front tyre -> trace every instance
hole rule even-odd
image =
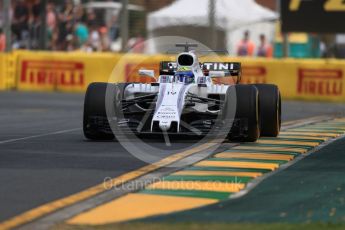
[[[103,83],[91,83],[88,87],[85,96],[84,104],[83,125],[83,129],[84,135],[87,139],[96,140],[110,140],[114,139],[114,135],[110,131],[109,133],[110,128],[109,123],[107,118],[106,107],[107,102],[106,97],[107,87],[113,87],[113,84]]]
[[[233,105],[234,98],[234,94],[236,98],[236,104],[235,119],[232,127],[228,136],[228,139],[232,141],[249,142],[254,142],[258,139],[260,135],[259,116],[259,102],[258,91],[256,87],[249,85],[236,85],[229,87],[226,96],[224,111],[225,115]],[[230,104],[232,101],[232,105]]]

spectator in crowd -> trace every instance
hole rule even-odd
[[[80,48],[80,51],[83,51],[88,53],[93,52],[93,49],[90,43],[90,41],[86,41]]]
[[[98,51],[101,50],[101,37],[99,32],[97,26],[94,25],[92,26],[91,27],[89,39],[90,44],[92,47],[94,51]]]
[[[273,55],[273,49],[271,45],[266,40],[266,36],[264,34],[260,34],[259,40],[260,38],[260,43],[257,50],[257,56],[260,57],[272,57]]]
[[[238,43],[237,48],[237,55],[240,56],[253,56],[254,54],[255,45],[254,44],[250,39],[249,37],[250,37],[249,31],[245,31],[244,34],[243,39]]]
[[[108,23],[107,28],[108,26],[109,36],[110,41],[114,41],[118,38],[119,34],[118,19],[116,15],[112,15],[111,19]]]
[[[81,21],[77,23],[75,29],[75,35],[76,35],[79,46],[82,46],[88,39],[89,35],[89,31],[86,25]]]
[[[27,3],[23,0],[18,0],[14,5],[14,9],[12,23],[12,31],[14,36],[17,41],[18,45],[16,46],[21,47],[24,45],[20,43],[23,41],[27,41],[28,34],[29,10]]]
[[[99,31],[100,31],[100,35],[101,37],[100,36],[101,46],[101,51],[109,51],[110,49],[110,42],[107,29],[104,25],[103,27],[101,27]]]
[[[47,5],[46,12],[47,10],[46,22],[48,29],[52,31],[55,29],[57,22],[57,17],[56,13],[54,9],[54,4],[52,3],[48,3]]]
[[[129,51],[135,53],[143,53],[145,48],[145,44],[144,43],[145,39],[141,36],[141,34],[137,32],[135,37],[130,38],[127,45]]]
[[[64,6],[62,10],[59,14],[58,16],[59,20],[58,33],[58,41],[57,39],[58,45],[58,49],[63,50],[65,50],[67,46],[67,36],[73,32],[73,14],[74,6],[72,0],[66,0]]]
[[[0,52],[4,52],[6,48],[6,38],[4,33],[3,32],[2,28],[0,28]]]
[[[68,51],[72,51],[76,50],[78,46],[78,42],[76,36],[75,36],[72,34],[68,34],[66,38],[66,50]]]
[[[58,36],[57,23],[57,13],[54,7],[56,6],[52,3],[50,1],[47,5],[46,9],[47,13],[46,19],[47,31],[48,43],[48,47],[53,50],[55,50],[57,49],[56,45]]]
[[[79,4],[75,6],[75,21],[80,22],[85,22],[86,20],[86,16],[84,10],[84,8],[82,4]]]
[[[31,12],[30,10],[29,30],[29,42],[28,47],[31,49],[37,49],[39,48],[39,44],[41,25],[40,15],[41,13],[41,4],[40,0],[34,0],[33,3],[30,8]]]
[[[0,1],[0,28],[4,27],[3,26],[4,19],[4,15],[3,12],[4,14],[3,5],[3,1]]]
[[[86,21],[87,26],[92,27],[98,26],[96,15],[94,11],[93,10],[89,10],[87,14]]]

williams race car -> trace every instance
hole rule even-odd
[[[201,138],[207,135],[221,136],[230,141],[237,141],[254,142],[261,136],[275,137],[279,134],[281,123],[281,99],[278,86],[270,84],[240,84],[241,76],[241,63],[235,62],[208,62],[200,63],[196,54],[191,48],[197,46],[194,44],[177,44],[177,46],[184,47],[184,51],[177,55],[176,62],[164,61],[160,62],[160,74],[156,77],[153,70],[139,70],[139,75],[157,79],[151,83],[93,83],[89,85],[86,93],[84,105],[83,130],[86,138],[93,140],[101,140],[116,139],[120,136],[130,134],[143,137],[153,135],[163,136],[165,135],[193,137]],[[233,83],[228,85],[216,83],[218,78],[233,78]]]

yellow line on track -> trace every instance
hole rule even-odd
[[[109,189],[102,183],[77,193],[40,206],[25,212],[5,221],[0,223],[0,230],[11,229],[24,224],[30,222],[43,216],[51,213],[58,210],[94,196]],[[213,146],[217,145],[217,143],[206,143],[201,145],[183,152],[177,153],[167,157],[153,164],[148,165],[133,171],[126,173],[107,182],[108,183],[115,187],[149,173],[153,171],[166,166],[172,163],[182,159],[195,153],[209,148]]]
[[[131,220],[156,215],[166,214],[199,207],[219,202],[215,199],[197,198],[157,195],[134,193],[133,194],[129,194],[97,207],[79,215],[67,221],[68,224],[91,225],[98,225]]]
[[[260,172],[240,172],[222,171],[211,171],[193,170],[187,171],[189,170],[182,170],[184,171],[179,171],[171,175],[183,175],[202,176],[229,176],[248,177],[252,177],[254,178],[262,175],[262,173]]]
[[[278,168],[279,166],[279,164],[275,163],[267,163],[251,162],[243,160],[244,161],[210,161],[207,160],[199,162],[194,166],[198,166],[217,167],[225,167],[244,168],[264,169],[274,170]]]
[[[314,147],[319,145],[319,143],[318,142],[314,142],[308,141],[309,142],[301,141],[293,141],[277,140],[268,140],[260,139],[255,143],[264,144],[277,144],[285,145],[283,144],[290,145],[300,145]]]
[[[330,137],[335,138],[333,137],[337,137],[341,134],[329,133],[318,133],[317,131],[313,132],[315,131],[311,131],[305,132],[307,131],[302,132],[290,131],[283,131],[279,133],[282,135],[286,134],[293,135],[304,135],[314,137]]]
[[[332,121],[343,122],[345,123],[345,118],[336,118]]]
[[[345,125],[332,123],[326,123],[322,124],[317,124],[309,126],[312,128],[318,127],[319,128],[326,128],[330,129],[328,128],[341,129],[345,129]]]
[[[311,136],[295,135],[287,135],[281,134],[277,137],[279,138],[283,138],[290,139],[288,138],[295,139],[299,139],[312,140],[316,140],[325,141],[329,139],[331,137],[319,137]]]
[[[279,147],[275,147],[257,146],[247,146],[243,145],[242,147],[241,145],[233,148],[231,149],[238,150],[250,150],[259,151],[261,150],[266,151],[264,150],[271,151],[283,151],[288,153],[289,152],[293,152],[304,153],[308,151],[307,149],[301,148],[297,148]]]
[[[318,129],[320,128],[314,129],[309,129],[309,127],[307,128],[302,129],[302,128],[292,130],[290,131],[301,132],[317,133],[321,133],[323,132],[327,134],[336,134],[337,136],[341,135],[344,131],[338,130],[341,132],[333,132],[330,130]]]
[[[277,160],[286,160],[288,161],[293,159],[295,157],[292,155],[282,154],[278,154],[260,153],[254,153],[236,152],[223,152],[215,155],[216,158],[245,158],[250,159]]]
[[[303,123],[313,121],[319,121],[323,119],[327,119],[326,118],[325,116],[317,116],[313,117],[305,118],[301,119],[288,121],[283,122],[282,125],[283,126],[295,125],[299,123]]]
[[[208,181],[160,181],[147,186],[147,189],[153,189],[174,190],[193,190],[204,191],[225,192],[231,192],[231,193],[239,191],[245,187],[245,184],[242,183],[230,182]]]

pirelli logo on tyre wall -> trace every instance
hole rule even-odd
[[[298,71],[297,95],[304,95],[327,96],[338,96],[342,95],[343,91],[343,71],[340,69],[306,69],[300,68]]]
[[[22,62],[19,83],[23,88],[28,87],[35,89],[35,87],[50,89],[52,88],[67,87],[80,88],[84,88],[85,83],[84,74],[84,64],[80,62],[74,61],[60,61],[28,60],[23,60]]]
[[[267,71],[265,67],[263,66],[243,66],[242,69],[242,76],[241,83],[246,84],[265,83],[266,83],[266,79]]]

